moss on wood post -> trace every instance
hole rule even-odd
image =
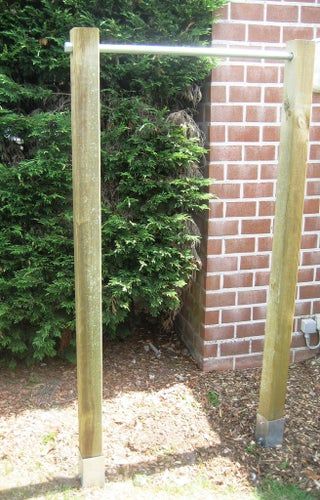
[[[284,413],[294,311],[304,200],[305,183],[308,152],[308,141],[312,94],[315,43],[310,41],[296,40],[287,44],[287,48],[295,54],[293,60],[286,63],[284,78],[284,106],[282,119],[276,201],[271,271],[268,300],[263,364],[256,432],[257,439],[263,446],[275,446],[282,443],[284,426]]]
[[[104,480],[102,453],[102,313],[101,290],[101,235],[100,176],[100,103],[99,30],[95,28],[73,28],[70,33],[73,50],[71,57],[72,137],[73,199],[75,272],[76,320],[78,400],[79,408],[79,440],[81,473],[83,486],[95,486],[102,485]]]

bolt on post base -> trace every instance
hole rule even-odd
[[[100,488],[104,487],[105,483],[105,476],[104,457],[100,456],[89,458],[82,458],[80,454],[79,459],[79,470],[81,481],[82,487],[87,488],[97,487]]]
[[[285,420],[284,418],[276,420],[268,421],[262,416],[258,414],[257,416],[256,431],[256,439],[257,443],[264,447],[276,447],[282,445],[283,439]]]

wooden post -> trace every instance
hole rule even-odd
[[[293,60],[286,63],[284,78],[284,105],[281,130],[279,166],[276,201],[271,271],[269,289],[262,375],[260,393],[260,400],[257,418],[256,435],[258,442],[264,446],[272,447],[282,444],[284,427],[284,411],[290,354],[290,349],[295,303],[295,298],[303,213],[310,117],[312,96],[315,43],[311,41],[295,40],[287,44],[287,49],[293,52],[294,56]]]
[[[71,57],[72,161],[73,175],[73,209],[74,231],[75,279],[77,360],[80,472],[83,486],[104,486],[104,466],[102,454],[102,344],[101,257],[100,154],[100,105],[99,30],[95,28],[73,28],[70,33],[73,50]]]

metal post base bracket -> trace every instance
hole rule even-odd
[[[92,487],[100,488],[104,487],[105,483],[105,476],[104,457],[100,456],[89,458],[83,458],[79,455],[79,470],[81,482],[83,488],[94,488]]]
[[[256,433],[256,439],[257,443],[264,447],[276,447],[282,445],[283,439],[285,420],[284,418],[276,420],[271,421],[267,421],[264,417],[258,414],[257,416]]]

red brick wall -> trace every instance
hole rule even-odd
[[[183,336],[203,370],[251,367],[261,365],[271,250],[281,111],[283,63],[255,61],[225,60],[213,72],[208,91],[205,119],[210,150],[209,161],[209,177],[216,179],[211,191],[219,198],[210,202],[210,211],[205,232],[203,270],[188,297],[180,322]],[[298,38],[312,39],[320,36],[320,1],[232,1],[221,11],[221,20],[214,27],[213,45],[232,47],[283,48],[287,40]],[[319,208],[320,178],[320,94],[314,96],[310,141],[310,148],[299,278],[296,302],[296,318],[293,325],[292,360],[297,361],[313,355],[314,351],[306,350],[303,335],[299,331],[300,318],[320,312],[320,261],[319,238],[320,221]]]

